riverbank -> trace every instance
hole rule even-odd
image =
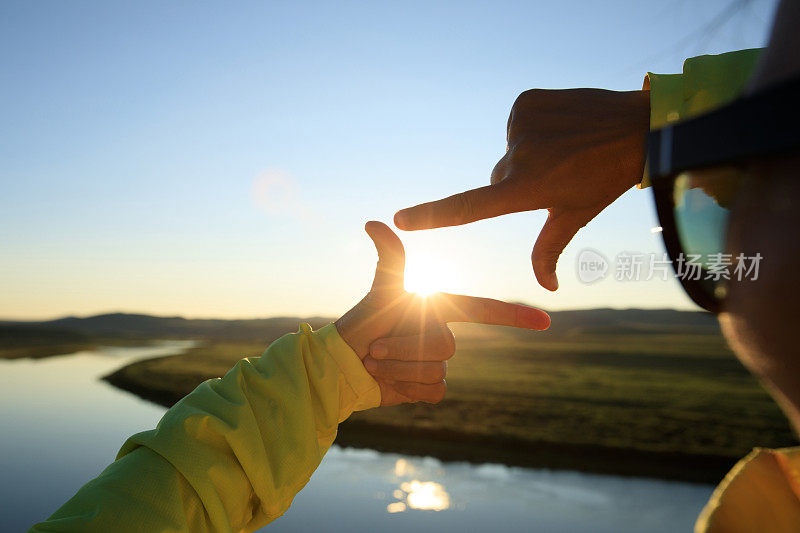
[[[786,420],[756,381],[740,366],[717,333],[702,332],[687,334],[673,332],[600,334],[590,332],[560,336],[470,325],[457,325],[458,351],[448,367],[448,397],[438,406],[420,404],[381,408],[355,414],[340,427],[337,444],[415,455],[430,455],[446,460],[489,462],[714,483],[741,457],[755,446],[780,447],[796,443]],[[260,355],[266,343],[212,341],[181,355],[136,362],[106,377],[110,383],[165,406],[170,406],[205,379],[222,375],[241,357]]]

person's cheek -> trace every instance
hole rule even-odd
[[[732,211],[728,234],[728,251],[734,259],[741,253],[748,257],[761,256],[757,279],[731,280],[728,294],[720,320],[724,334],[743,363],[757,375],[764,376],[786,371],[788,367],[800,377],[800,361],[792,355],[798,353],[796,330],[800,312],[800,278],[798,274],[800,255],[800,185],[796,179],[785,179],[786,172],[794,174],[797,162],[784,161],[783,165],[764,165],[753,168],[753,176],[741,193]]]

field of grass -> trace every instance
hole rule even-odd
[[[740,365],[717,332],[700,331],[695,333],[630,331],[604,334],[590,330],[556,335],[471,325],[455,326],[459,349],[449,364],[447,398],[437,406],[420,404],[381,408],[355,414],[341,427],[337,443],[458,460],[484,461],[713,482],[718,481],[735,461],[755,446],[780,447],[797,443],[785,418],[754,378]],[[171,405],[206,378],[223,375],[239,357],[260,355],[266,343],[211,341],[182,355],[137,362],[107,377],[111,383],[164,405]]]

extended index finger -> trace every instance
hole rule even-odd
[[[536,330],[546,330],[550,324],[550,317],[545,311],[535,308],[519,304],[514,304],[487,298],[441,293],[432,297],[437,318],[445,322],[468,322],[492,325],[499,325]]]
[[[398,211],[394,218],[395,225],[402,230],[418,230],[465,224],[510,213],[529,209],[520,204],[521,195],[515,194],[513,182],[509,180],[495,184],[470,190],[436,201],[425,203]]]

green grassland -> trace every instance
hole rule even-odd
[[[707,327],[604,327],[566,328],[545,333],[464,324],[454,326],[459,348],[449,364],[447,398],[439,405],[414,404],[358,412],[340,427],[338,444],[441,457],[446,460],[468,460],[713,482],[718,481],[736,460],[756,446],[779,447],[797,443],[783,415],[755,379],[738,363],[713,324]],[[268,342],[218,340],[208,340],[185,354],[134,363],[105,378],[112,383],[168,407],[206,378],[221,376],[241,357],[259,355]]]

